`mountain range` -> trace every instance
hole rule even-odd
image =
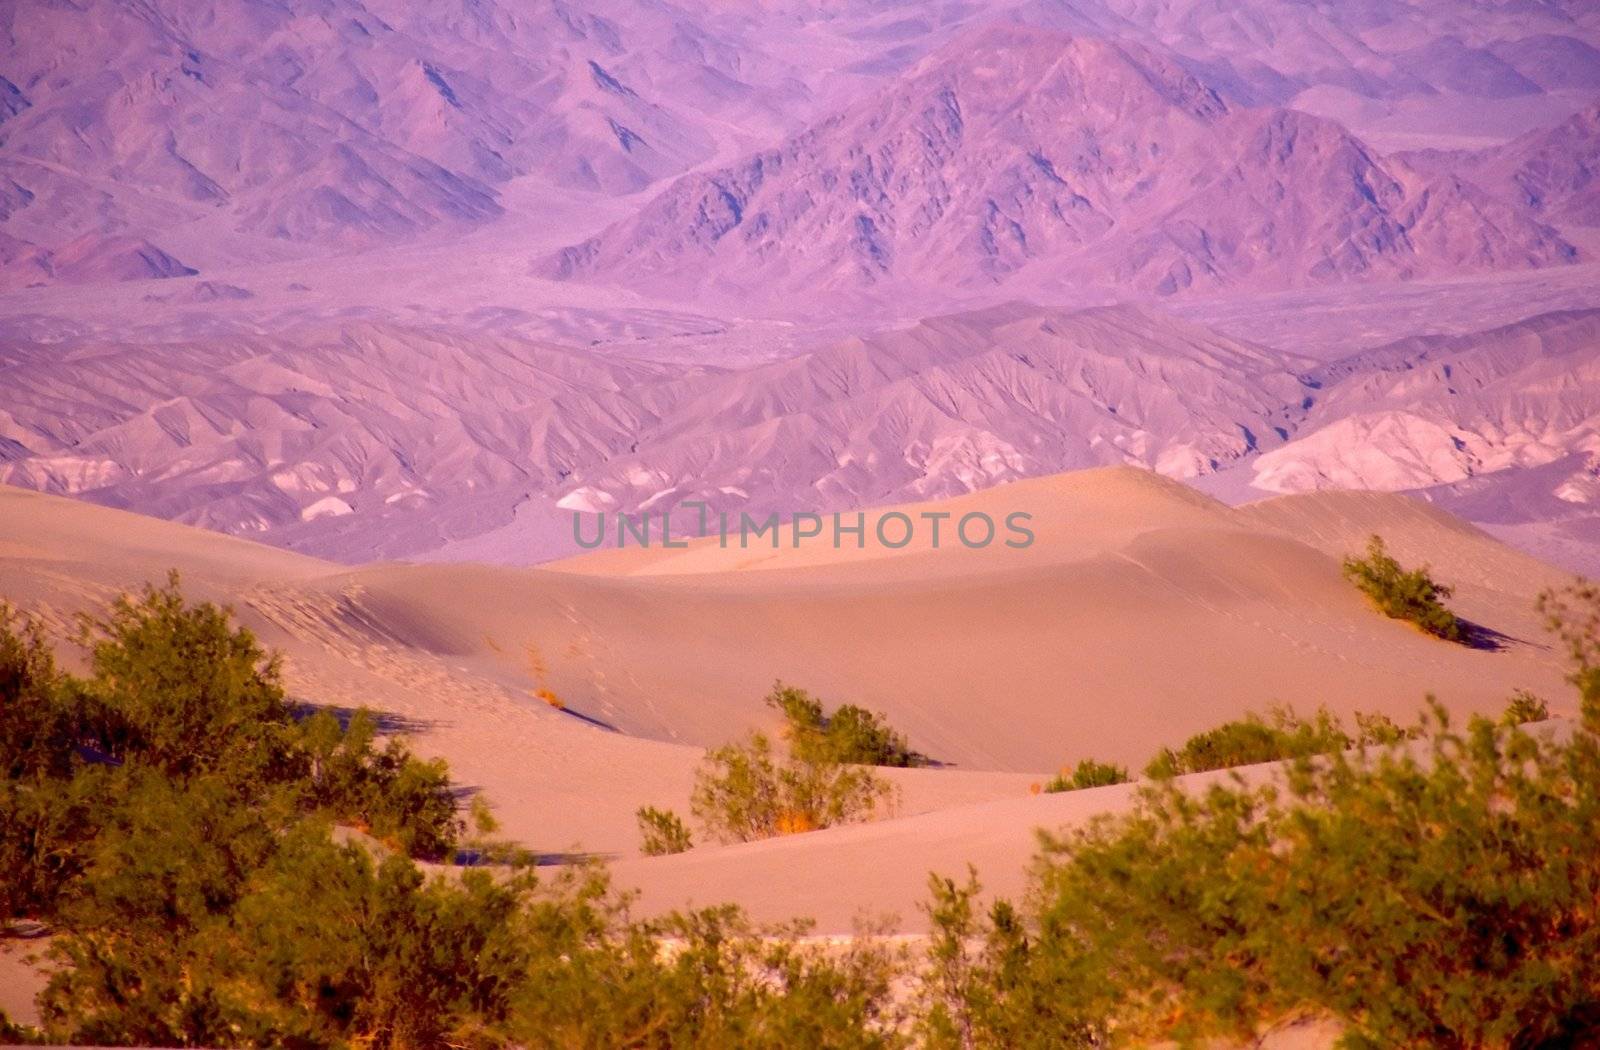
[[[1243,283],[1260,290],[1312,282],[1557,265],[1575,260],[1578,250],[1533,216],[1449,172],[1427,177],[1384,159],[1333,121],[1290,109],[1237,107],[1172,61],[1138,46],[1007,26],[962,35],[883,91],[734,166],[684,176],[631,218],[559,253],[545,265],[552,275],[682,287],[712,282],[747,298],[885,281],[955,284],[998,283],[1028,269],[1157,294]],[[1576,121],[1570,139],[1594,148]]]
[[[571,513],[665,511],[691,499],[731,512],[795,514],[952,496],[1020,478],[1091,466],[1131,463],[1177,478],[1244,478],[1257,494],[1337,488],[1424,490],[1486,476],[1519,483],[1537,468],[1548,496],[1578,517],[1600,500],[1600,310],[1557,313],[1465,337],[1418,337],[1328,363],[1248,343],[1140,306],[1099,307],[1065,314],[1017,302],[847,339],[806,354],[745,368],[677,365],[593,354],[522,339],[367,325],[198,343],[11,347],[0,364],[9,394],[0,419],[0,481],[65,493],[336,557],[428,555],[431,551],[520,563],[572,549]],[[1568,462],[1568,476],[1546,477],[1555,462]]]
[[[660,0],[398,3],[388,0],[290,0],[269,4],[20,0],[0,13],[0,479],[354,561],[377,555],[531,561],[562,552],[571,511],[663,509],[697,497],[720,507],[791,513],[945,497],[1036,474],[1127,462],[1236,498],[1348,486],[1416,492],[1573,564],[1590,565],[1600,289],[1600,14],[1587,2],[1289,2],[741,0],[707,9]]]
[[[890,161],[943,169],[938,143],[920,153],[904,139],[935,128],[940,110],[922,107],[952,90],[968,108],[961,160],[996,171],[948,171],[956,198],[941,205],[936,170],[904,172],[919,188],[904,205],[966,213],[939,232],[954,247],[975,236],[983,275],[1104,231],[1153,160],[1150,154],[1106,185],[1103,169],[1137,146],[1185,151],[1151,203],[1175,205],[1195,167],[1271,160],[1274,118],[1224,119],[1238,109],[1294,106],[1393,139],[1395,125],[1453,126],[1490,139],[1532,114],[1550,125],[1600,90],[1600,19],[1585,2],[1505,5],[1434,0],[1320,5],[1258,0],[1236,10],[1199,1],[1007,0],[988,4],[786,0],[702,9],[661,0],[540,1],[452,0],[423,9],[381,0],[293,0],[272,4],[22,0],[0,13],[0,220],[9,236],[49,253],[78,238],[130,234],[184,259],[171,240],[200,244],[185,265],[342,251],[496,223],[509,210],[539,215],[556,196],[632,194],[711,163],[724,183],[748,181],[750,157],[784,158],[792,195],[842,169],[841,152],[888,150],[858,192],[898,196],[909,186],[873,183]],[[1371,182],[1375,242],[1330,266],[1363,272],[1371,254],[1398,253],[1379,269],[1545,262],[1561,245],[1497,212],[1484,219],[1506,239],[1479,252],[1411,250],[1392,242],[1409,220],[1450,225],[1463,204],[1434,190],[1428,215],[1413,215],[1422,191],[1335,128],[1300,129],[1313,170]],[[1205,281],[1182,215],[1144,218],[1146,244],[1124,246],[1142,283],[1161,284],[1179,257]],[[830,264],[875,266],[870,251],[917,230],[861,232],[857,251]],[[6,261],[10,284],[82,278]],[[1041,224],[1026,203],[1036,193],[1038,209],[1064,208],[1060,229]],[[1097,96],[1100,119],[1072,120],[1086,92]],[[1129,120],[1115,133],[1102,122],[1119,105]],[[1039,152],[1073,193],[1027,159]],[[958,69],[969,47],[988,71]],[[823,225],[848,239],[851,215]],[[692,182],[671,191],[685,204],[697,200]],[[1216,155],[1195,150],[1199,127]],[[1298,232],[1278,252],[1305,250]],[[967,257],[942,261],[963,274]],[[1027,81],[1055,65],[1054,80]],[[1008,121],[1007,103],[1029,111]],[[1209,263],[1225,277],[1227,257]]]
[[[968,917],[1002,950],[1074,913],[1072,886],[1101,885],[1093,856],[1040,867],[1041,829],[1115,845],[1126,816],[1229,782],[1318,809],[1274,788],[1354,746],[1329,785],[1360,806],[1407,779],[1403,754],[1448,790],[1446,714],[1480,752],[1502,736],[1564,768],[1587,711],[1570,686],[1572,573],[1600,578],[1600,1],[1576,0],[0,0],[0,644],[0,714],[60,737],[17,794],[87,868],[39,863],[0,942],[0,1032],[177,1044],[222,1016],[239,1038],[338,1041],[365,987],[372,1038],[585,1038],[587,1019],[545,1013],[548,965],[485,996],[458,992],[514,972],[516,952],[445,975],[357,950],[395,943],[383,916],[444,918],[467,933],[574,914],[621,952],[588,960],[639,963],[635,993],[663,974],[650,939],[687,931],[761,975],[744,993],[817,992],[792,1017],[891,1042],[1006,1022],[984,991],[1028,992],[962,949]],[[1136,978],[1089,992],[1066,1037],[1225,1034],[1215,1047],[1304,1050],[1428,1015],[1412,1042],[1481,1036],[1500,997],[1482,981],[1442,1015],[1400,981],[1382,1017],[1331,985],[1270,1027],[1239,1009],[1164,1010],[1174,988]],[[210,813],[233,796],[283,801],[241,829],[214,906],[154,951],[165,911],[128,878],[170,857],[162,813]],[[215,763],[194,740],[161,757],[172,667],[195,663],[184,716],[244,726],[247,747]],[[515,909],[470,877],[458,909],[450,867],[573,866]],[[298,912],[379,902],[330,955]],[[790,1014],[764,1028],[718,1008],[663,1022],[783,1042]],[[1096,953],[1145,958],[1166,912],[1119,941],[1087,928]],[[368,710],[383,741],[285,720]],[[231,617],[242,627],[214,675],[188,656]],[[1135,866],[1135,883],[1207,897],[1214,886]],[[131,785],[128,806],[78,805],[106,782]],[[632,997],[604,1021],[659,1033]],[[1414,922],[1405,928],[1447,946],[1462,922]],[[241,969],[223,946],[291,947]],[[1238,812],[1217,810],[1205,841],[1228,847]],[[353,871],[333,897],[296,871]],[[1030,955],[1044,983],[1082,958]],[[281,784],[234,784],[257,757]],[[1479,931],[1497,912],[1438,904]],[[901,1010],[919,971],[930,1009]],[[1291,1001],[1254,985],[1248,1006]],[[401,973],[426,995],[389,995]]]

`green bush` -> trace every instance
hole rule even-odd
[[[38,623],[20,618],[10,606],[0,602],[0,773],[7,782],[68,775],[77,757],[74,750],[92,734],[85,715],[75,710],[62,696],[65,679],[56,667],[54,656]]]
[[[0,614],[0,749],[11,775],[0,786],[0,893],[8,915],[44,917],[53,927],[51,978],[40,999],[43,1033],[6,1026],[0,1035],[108,1045],[418,1048],[536,1046],[878,1047],[896,1044],[899,1016],[890,990],[899,963],[871,938],[842,948],[804,944],[800,927],[757,928],[731,907],[637,921],[600,874],[582,872],[541,888],[526,872],[474,870],[430,877],[408,857],[359,840],[335,843],[330,821],[355,822],[417,854],[444,849],[458,830],[442,765],[419,762],[393,741],[378,747],[371,717],[357,714],[347,729],[328,713],[297,722],[282,700],[273,665],[214,607],[186,605],[172,585],[118,605],[99,628],[92,678],[60,675],[37,627]],[[794,789],[836,819],[852,812],[851,784],[870,783],[870,771],[799,763]],[[473,811],[479,833],[494,831],[481,798]],[[175,697],[173,725],[159,720],[164,691]]]
[[[977,1048],[1097,1048],[1112,1045],[1111,1026],[1092,1014],[1046,946],[1035,915],[1026,915],[1004,899],[996,899],[982,916],[975,907],[981,888],[971,868],[964,883],[936,875],[929,876],[930,896],[925,908],[930,927],[926,952],[915,978],[919,1008],[910,1025],[915,1044],[928,1050],[973,1050]]]
[[[1137,812],[1047,838],[1025,922],[998,910],[978,924],[969,905],[974,888],[938,887],[935,942],[957,959],[935,959],[934,973],[948,986],[936,1015],[943,1037],[930,1046],[1094,1046],[1162,1040],[1249,1039],[1286,1018],[1309,1015],[1335,1019],[1350,1046],[1568,1046],[1600,1025],[1600,846],[1591,832],[1600,818],[1600,746],[1587,732],[1569,745],[1550,744],[1480,718],[1463,735],[1441,727],[1420,759],[1399,747],[1299,761],[1282,785],[1216,784],[1200,795],[1186,793],[1170,780],[1148,787]]]
[[[1054,793],[1127,783],[1131,780],[1126,767],[1100,762],[1086,757],[1069,770],[1063,770],[1044,785],[1043,792]]]
[[[120,596],[103,616],[83,618],[79,641],[89,651],[91,675],[78,686],[88,703],[82,707],[86,717],[99,720],[99,748],[115,760],[136,762],[179,778],[216,773],[234,780],[290,781],[297,776],[292,710],[282,690],[278,660],[261,649],[248,629],[233,626],[228,612],[210,603],[188,604],[182,595],[175,572],[163,588],[147,586],[140,597]]]
[[[1331,713],[1321,708],[1308,723],[1288,708],[1276,708],[1265,719],[1253,713],[1192,736],[1177,749],[1163,748],[1146,768],[1146,776],[1167,777],[1269,762],[1299,756],[1344,750],[1355,743]]]
[[[785,756],[775,756],[769,738],[756,732],[746,740],[711,750],[697,774],[691,802],[692,813],[710,832],[726,841],[748,841],[816,830],[838,824],[864,820],[893,798],[890,786],[867,767],[844,764],[797,747]]]
[[[330,712],[322,711],[301,724],[304,749],[310,764],[306,779],[306,797],[312,805],[345,822],[353,823],[404,853],[423,858],[444,858],[458,842],[462,829],[444,761],[416,759],[403,739],[390,737],[380,749],[376,745],[377,722],[370,712],[357,711],[344,729]]]
[[[641,837],[641,852],[648,856],[670,855],[684,852],[692,848],[692,838],[688,828],[675,813],[649,806],[639,807],[636,815]]]
[[[386,797],[399,813],[413,813],[365,722],[344,730],[329,718],[251,726],[193,704],[193,721],[229,735],[206,757],[183,734],[148,731],[144,691],[166,680],[218,700],[268,695],[259,684],[231,678],[238,649],[176,646],[186,669],[162,668],[158,631],[141,637],[141,686],[61,675],[36,629],[0,615],[0,750],[12,775],[0,787],[0,887],[11,910],[51,919],[54,969],[41,1003],[45,1039],[98,1044],[403,1048],[608,1047],[1104,1047],[1162,1040],[1251,1039],[1289,1018],[1332,1018],[1350,1047],[1592,1047],[1600,1027],[1600,911],[1600,592],[1583,585],[1546,597],[1542,606],[1570,650],[1585,717],[1568,738],[1477,719],[1458,732],[1438,708],[1419,730],[1361,715],[1352,734],[1330,715],[1243,720],[1169,754],[1175,768],[1274,752],[1289,762],[1275,779],[1218,778],[1202,792],[1165,779],[1143,787],[1134,810],[1044,838],[1025,904],[980,906],[976,878],[931,880],[929,940],[916,966],[871,935],[844,943],[808,942],[806,926],[758,927],[731,906],[638,919],[598,869],[578,868],[541,884],[528,872],[478,870],[429,876],[406,855],[333,838],[330,821]],[[870,768],[794,753],[778,756],[762,735],[710,755],[695,794],[726,838],[783,832],[788,813],[844,820],[870,813],[888,791]],[[1116,767],[1083,762],[1084,780],[1106,779]],[[9,1039],[40,1034],[0,1026]]]
[[[0,873],[0,927],[8,919],[49,917],[58,911],[64,893],[82,873],[86,865],[89,846],[117,796],[118,778],[111,769],[90,769],[70,779],[60,780],[37,778],[0,780]]]
[[[516,993],[513,1013],[501,1039],[516,1045],[591,1049],[692,1047],[785,1050],[790,1047],[871,1048],[900,1046],[901,1015],[893,988],[904,969],[897,955],[869,936],[842,945],[807,944],[805,924],[768,928],[754,926],[736,907],[715,907],[643,921],[630,917],[628,899],[612,894],[599,874],[579,873],[560,881],[532,903],[518,929],[531,948],[532,967]]]
[[[1591,732],[1600,733],[1600,585],[1581,579],[1570,586],[1541,594],[1537,609],[1545,619],[1547,628],[1566,646],[1572,670],[1568,679],[1578,691],[1581,719]]]
[[[1501,717],[1501,723],[1505,725],[1518,725],[1544,721],[1550,717],[1547,703],[1541,698],[1526,690],[1519,689],[1513,693]]]
[[[1407,571],[1388,553],[1381,537],[1374,535],[1369,538],[1366,558],[1348,557],[1343,561],[1343,572],[1386,616],[1411,622],[1427,633],[1448,641],[1465,644],[1469,640],[1465,624],[1442,603],[1453,594],[1451,588],[1433,580],[1426,567]]]
[[[1152,759],[1145,771],[1148,777],[1161,778],[1343,751],[1351,747],[1393,744],[1418,737],[1421,726],[1402,727],[1382,714],[1356,713],[1357,733],[1349,734],[1338,717],[1321,707],[1307,720],[1288,707],[1274,708],[1266,718],[1253,714],[1192,736],[1178,749],[1165,748]]]
[[[1354,714],[1357,730],[1352,745],[1361,747],[1391,745],[1420,738],[1425,733],[1425,725],[1421,722],[1406,726],[1402,726],[1386,715],[1379,713],[1364,713],[1359,711]]]
[[[785,717],[785,731],[792,749],[798,754],[806,754],[824,761],[893,767],[909,767],[927,765],[926,757],[910,749],[904,737],[888,726],[881,716],[855,705],[846,704],[828,715],[821,702],[804,690],[785,686],[778,681],[763,702],[780,713]]]
[[[1301,754],[1272,780],[1222,779],[1199,791],[1162,779],[1144,788],[1132,814],[1104,816],[1084,827],[1045,837],[1023,914],[998,901],[984,919],[975,912],[976,883],[934,882],[932,948],[922,976],[928,1009],[918,1023],[930,1047],[1095,1047],[1160,1041],[1251,1040],[1287,1020],[1313,1016],[1333,1020],[1350,1047],[1594,1047],[1600,1023],[1600,796],[1600,724],[1591,692],[1588,715],[1569,739],[1544,739],[1483,717],[1456,731],[1436,705],[1425,724],[1425,748],[1405,743],[1419,734],[1382,719],[1362,725],[1368,748]],[[1542,605],[1571,650],[1579,690],[1598,683],[1600,591],[1584,585],[1546,596]]]
[[[347,733],[330,714],[298,722],[281,689],[277,664],[221,608],[184,602],[175,576],[165,586],[116,600],[102,617],[85,619],[80,637],[91,657],[86,678],[61,673],[38,625],[0,607],[0,761],[7,774],[0,789],[0,917],[52,917],[112,834],[146,805],[162,808],[167,820],[185,820],[186,807],[212,797],[234,807],[324,812],[335,819],[360,825],[417,856],[444,856],[461,830],[443,763],[418,761],[398,739],[374,747],[371,716],[358,715]],[[147,834],[162,834],[161,824],[149,824]],[[152,785],[178,793],[175,802]]]

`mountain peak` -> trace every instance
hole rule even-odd
[[[1085,284],[1111,282],[1164,294],[1249,280],[1273,287],[1378,276],[1407,277],[1465,269],[1551,265],[1571,261],[1575,251],[1552,230],[1507,208],[1497,209],[1456,188],[1434,187],[1425,201],[1377,154],[1335,121],[1288,109],[1236,109],[1173,61],[1135,44],[1017,25],[991,25],[958,36],[892,84],[769,149],[728,166],[683,177],[632,217],[537,264],[542,273],[678,291],[694,285],[750,296],[878,288],[946,289],[1004,283],[1023,272]]]

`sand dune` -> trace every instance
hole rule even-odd
[[[1398,495],[1323,492],[1231,509],[1170,480],[1127,467],[1027,480],[952,500],[899,508],[906,515],[1029,512],[1036,540],[1024,549],[915,543],[895,552],[818,544],[742,550],[708,538],[681,550],[612,550],[538,569],[389,563],[352,569],[197,530],[20,490],[0,488],[0,595],[65,627],[68,612],[178,566],[194,593],[227,601],[285,655],[293,693],[315,702],[374,707],[413,727],[420,751],[447,756],[462,782],[485,789],[511,834],[540,850],[634,854],[633,810],[644,802],[684,809],[699,749],[771,721],[758,699],[775,678],[884,711],[917,748],[954,767],[895,772],[904,801],[896,820],[819,836],[624,864],[619,872],[656,902],[716,893],[760,906],[813,902],[838,927],[862,904],[911,916],[927,869],[979,860],[1000,884],[1019,878],[1037,825],[1056,823],[1119,794],[1029,798],[1028,785],[1063,763],[1087,756],[1139,765],[1160,745],[1276,701],[1412,715],[1431,690],[1456,711],[1496,710],[1514,687],[1530,688],[1563,707],[1558,655],[1545,644],[1531,609],[1536,592],[1562,575],[1439,511]],[[1500,639],[1497,651],[1441,644],[1373,612],[1340,576],[1336,558],[1376,530],[1407,560],[1427,560],[1458,589],[1458,611]],[[825,843],[830,866],[865,880],[861,896],[804,897],[793,883],[810,876],[787,859]],[[564,712],[531,695],[538,689],[560,698]],[[892,508],[867,514],[869,532]]]

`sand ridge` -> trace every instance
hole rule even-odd
[[[861,909],[896,912],[910,925],[928,868],[972,859],[1002,888],[1020,878],[1037,828],[1123,797],[1119,792],[1033,798],[1028,789],[1062,764],[1090,756],[1140,767],[1159,745],[1276,702],[1412,716],[1432,692],[1457,712],[1498,710],[1514,688],[1531,688],[1564,712],[1559,654],[1546,644],[1532,609],[1535,594],[1563,576],[1441,512],[1400,495],[1321,493],[1232,508],[1143,470],[1113,468],[1035,479],[905,511],[1033,511],[1037,541],[1026,549],[793,550],[725,551],[712,538],[683,550],[611,551],[542,568],[388,563],[352,569],[165,522],[35,494],[0,488],[0,595],[65,631],[71,613],[179,567],[192,594],[225,602],[283,656],[290,692],[311,702],[379,709],[494,803],[508,834],[545,853],[607,856],[655,904],[714,892],[768,910],[783,902],[806,904],[837,928]],[[746,847],[698,850],[681,858],[638,859],[634,809],[647,803],[683,811],[702,749],[775,721],[759,699],[777,677],[836,702],[874,707],[944,768],[892,772],[902,799],[894,820]],[[1338,558],[1378,531],[1403,558],[1429,561],[1457,590],[1459,612],[1500,639],[1493,651],[1446,645],[1376,614],[1340,575]],[[828,870],[851,872],[848,897],[829,903],[792,885],[825,869],[786,860],[815,848]]]

